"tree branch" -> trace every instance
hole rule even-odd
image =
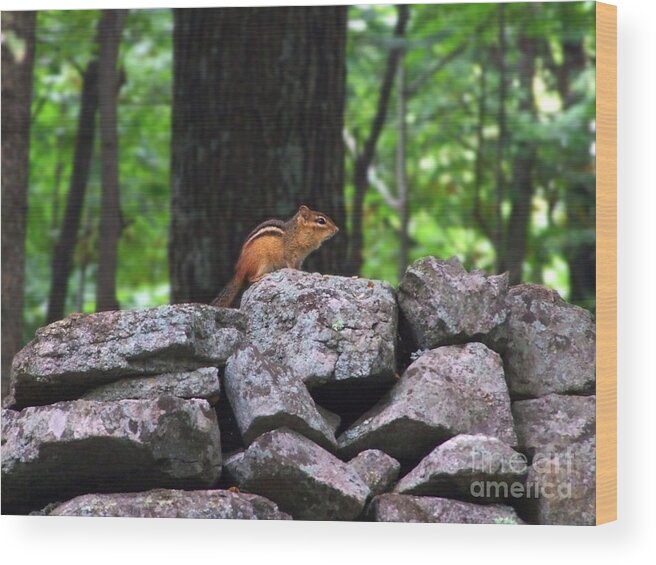
[[[479,36],[486,24],[486,21],[477,26],[467,40],[455,47],[440,59],[435,61],[430,65],[413,81],[406,87],[406,97],[410,98],[415,95],[420,88],[435,74],[443,69],[452,61],[466,50],[470,43],[471,39]]]
[[[362,152],[356,156],[354,167],[354,192],[352,210],[352,229],[348,259],[345,270],[347,274],[355,275],[359,272],[362,262],[363,233],[362,220],[364,199],[369,185],[369,172],[375,152],[377,143],[386,120],[388,107],[402,46],[395,44],[390,50],[388,56],[375,114],[369,134],[365,142]],[[393,35],[395,39],[404,37],[409,15],[409,5],[397,5],[398,16]]]
[[[375,165],[371,164],[368,173],[368,180],[372,186],[376,189],[389,207],[396,210],[399,208],[399,200],[394,196],[385,182],[378,174],[378,169]],[[346,147],[353,157],[357,157],[357,142],[354,135],[352,135],[346,128],[343,133]]]
[[[413,97],[417,92],[433,75],[441,70],[459,55],[465,51],[469,44],[469,41],[467,40],[449,52],[441,59],[437,60],[431,65],[413,81],[406,87],[406,97]]]

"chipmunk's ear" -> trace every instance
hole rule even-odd
[[[298,213],[303,219],[308,220],[310,219],[311,215],[311,210],[305,205],[301,205],[299,208]]]

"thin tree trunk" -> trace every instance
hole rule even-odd
[[[396,162],[400,222],[400,237],[398,263],[398,275],[400,281],[403,276],[408,265],[409,247],[409,188],[408,184],[406,155],[407,143],[406,98],[405,57],[405,49],[402,48],[398,63],[398,83],[397,87],[398,97],[398,132]]]
[[[36,12],[2,12],[2,132],[1,160],[2,164],[1,196],[2,202],[1,234],[2,244],[2,267],[1,284],[2,304],[1,327],[2,355],[1,365],[2,397],[7,393],[9,372],[13,357],[22,345],[22,317],[24,290],[25,246],[28,197],[30,123],[35,42]]]
[[[54,172],[53,192],[52,199],[52,213],[50,225],[50,232],[55,233],[58,227],[58,222],[60,213],[61,187],[62,175],[64,167],[64,164],[61,158],[61,153],[58,151]]]
[[[92,59],[88,64],[83,76],[81,96],[73,164],[68,193],[65,213],[62,222],[58,241],[53,254],[50,292],[46,322],[50,323],[64,317],[69,278],[74,254],[89,176],[92,161],[98,103],[98,60]]]
[[[354,166],[354,191],[351,215],[351,228],[349,252],[345,270],[347,275],[357,275],[360,271],[362,264],[362,253],[364,241],[363,232],[363,224],[364,202],[369,185],[369,170],[375,154],[377,143],[385,123],[391,93],[401,52],[400,46],[393,46],[389,52],[377,104],[377,108],[368,137],[361,152],[356,159]],[[397,5],[398,15],[393,37],[398,40],[404,37],[409,17],[409,5]]]
[[[505,176],[503,170],[503,162],[507,137],[506,99],[507,93],[506,47],[506,36],[505,5],[501,2],[498,6],[498,67],[499,77],[498,100],[498,111],[497,115],[498,125],[498,133],[496,155],[495,182],[495,203],[494,207],[495,215],[493,244],[495,248],[497,257],[497,271],[502,273],[504,260],[504,225],[502,211],[503,202],[505,197]]]
[[[342,272],[346,247],[343,184],[344,161],[343,120],[345,88],[346,6],[314,6],[304,7],[180,9],[174,11],[174,72],[172,122],[171,207],[169,258],[172,302],[210,302],[231,276],[242,242],[251,229],[267,218],[288,219],[302,203],[327,213],[342,229],[336,237],[307,259],[306,268],[329,272]]]
[[[96,290],[96,311],[115,310],[119,308],[116,292],[116,280],[118,241],[122,227],[119,180],[117,116],[117,87],[119,83],[119,76],[117,65],[119,47],[126,10],[102,10],[99,32],[100,42],[99,78],[99,95],[101,154],[101,182],[102,186],[100,227],[99,234],[99,259]]]
[[[480,81],[480,92],[478,100],[478,121],[476,133],[477,142],[476,149],[474,183],[474,193],[473,216],[476,223],[485,236],[492,241],[494,235],[485,216],[481,207],[481,190],[484,178],[485,150],[484,129],[487,118],[487,68],[484,61],[482,65]]]
[[[536,143],[530,140],[519,144],[513,161],[512,200],[512,207],[506,230],[506,234],[499,272],[509,271],[510,284],[518,284],[522,279],[522,271],[523,263],[527,254],[532,202],[534,192],[533,175],[533,170],[536,158]],[[518,40],[520,55],[518,69],[520,92],[519,111],[521,115],[535,120],[535,104],[532,85],[535,72],[536,51],[537,49],[536,40],[521,32]]]

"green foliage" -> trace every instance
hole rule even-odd
[[[342,331],[345,327],[345,322],[340,318],[338,318],[332,325],[333,330],[338,332]]]
[[[392,41],[397,9],[392,5],[354,5],[349,10],[347,56],[347,101],[345,127],[350,146],[360,151],[372,124],[389,49],[403,45],[408,93],[406,119],[408,132],[407,167],[410,190],[410,261],[426,255],[458,256],[468,268],[496,269],[496,247],[474,214],[476,191],[480,194],[480,215],[490,224],[494,218],[496,151],[498,135],[498,6],[494,4],[412,5],[406,39]],[[507,109],[509,138],[499,167],[507,186],[502,211],[507,222],[514,197],[511,187],[513,159],[528,142],[537,142],[538,151],[527,254],[523,270],[525,280],[548,284],[568,298],[570,289],[569,256],[595,242],[594,221],[595,18],[592,2],[567,3],[509,4],[505,7],[508,81]],[[122,307],[143,307],[168,301],[168,262],[170,127],[172,60],[172,16],[170,10],[131,10],[121,43],[120,60],[126,79],[119,92],[120,180],[124,226],[119,249],[118,297]],[[39,11],[34,86],[27,249],[25,319],[25,339],[43,324],[50,281],[50,262],[62,220],[71,171],[83,69],[96,51],[95,36],[99,11]],[[367,194],[364,211],[365,242],[363,276],[398,282],[399,214],[373,185]],[[100,196],[99,151],[95,152],[66,310],[93,311]],[[396,194],[397,93],[395,89],[374,162],[375,175],[391,194]],[[518,40],[520,32],[537,41],[538,51],[533,87],[536,104],[535,113],[521,112],[519,102],[528,94],[519,88],[517,65],[521,54]],[[563,100],[559,91],[568,47],[583,44],[586,61],[571,80],[569,100]],[[352,191],[354,152],[347,149],[345,194],[349,208]],[[486,82],[484,123],[480,123],[479,108],[483,74]],[[594,293],[579,302],[594,309]],[[476,174],[477,154],[482,163],[480,178]],[[484,143],[478,147],[479,128]]]
[[[492,225],[495,190],[496,145],[498,137],[498,6],[494,4],[439,5],[413,5],[406,40],[405,66],[407,79],[408,175],[410,183],[410,261],[425,255],[458,256],[468,268],[496,269],[496,248],[474,215],[481,75],[486,72],[485,120],[482,126],[482,172],[479,185],[481,215]],[[528,142],[538,142],[538,156],[533,175],[535,187],[523,280],[551,285],[568,299],[570,287],[566,249],[594,242],[594,224],[589,225],[590,216],[594,217],[594,127],[595,112],[594,35],[594,3],[566,3],[542,4],[537,8],[521,3],[505,5],[508,87],[506,106],[509,137],[500,167],[505,180],[504,218],[507,222],[514,196],[511,189],[513,159]],[[396,16],[393,6],[352,6],[349,16],[347,131],[361,149],[374,113]],[[362,273],[366,276],[397,282],[396,258],[399,250],[399,215],[372,185],[365,201],[365,262]],[[397,133],[396,99],[392,100],[385,128],[379,142],[374,165],[376,176],[394,194]],[[528,94],[519,89],[517,64],[520,56],[519,32],[536,39],[538,47],[536,75],[533,79],[535,117],[520,110],[519,101]],[[563,42],[584,43],[587,60],[571,85],[576,101],[562,101],[558,89],[558,76],[563,66]],[[581,198],[571,201],[575,185],[593,187]],[[352,183],[354,156],[351,150],[347,160],[347,182]],[[594,288],[591,299],[582,304],[594,308]],[[436,72],[428,73],[440,61],[445,61]],[[347,186],[347,199],[354,187]]]
[[[494,524],[513,525],[518,525],[519,522],[514,518],[509,516],[505,517],[498,517],[494,519]]]
[[[168,299],[168,274],[167,257],[169,206],[168,172],[169,168],[172,58],[172,18],[170,10],[138,10],[129,12],[121,45],[120,63],[126,77],[118,98],[121,202],[125,226],[119,245],[118,298],[122,307],[140,307],[166,303]],[[27,248],[25,318],[25,339],[29,338],[44,321],[50,282],[50,261],[58,236],[65,207],[72,165],[83,70],[96,51],[95,36],[99,11],[43,11],[38,13],[36,61],[35,65]],[[97,145],[86,197],[79,244],[75,254],[75,267],[70,279],[67,312],[79,310],[91,313],[95,307],[95,266],[100,206],[100,170],[98,161],[99,149]],[[82,273],[81,264],[88,264]]]

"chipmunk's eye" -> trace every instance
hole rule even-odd
[[[325,225],[326,223],[326,221],[324,217],[318,217],[316,220],[317,223],[321,225]]]

